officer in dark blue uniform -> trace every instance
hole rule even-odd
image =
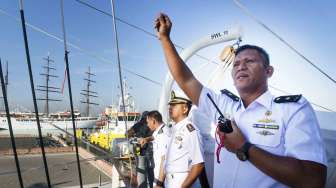
[[[145,144],[140,146],[140,153],[138,157],[137,155],[137,171],[138,187],[142,188],[149,187],[147,186],[152,187],[154,179],[154,168],[153,151],[153,147],[151,142]],[[142,115],[140,120],[132,126],[128,132],[129,137],[144,138],[149,137],[153,134],[152,133],[148,126],[146,120],[148,111],[144,111]]]

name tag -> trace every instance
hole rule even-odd
[[[253,123],[253,128],[258,128],[269,129],[273,129],[278,130],[279,129],[279,125],[273,124],[267,124],[255,123],[254,125]]]

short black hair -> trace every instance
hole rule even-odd
[[[189,113],[192,107],[192,103],[188,103],[186,104],[188,108],[187,115],[189,115]]]
[[[270,65],[270,61],[269,54],[264,49],[260,47],[255,45],[251,45],[247,44],[248,45],[243,45],[237,48],[235,52],[236,57],[240,52],[241,52],[247,49],[252,49],[257,51],[261,56],[264,60],[264,64],[266,68],[267,67]]]
[[[155,119],[157,122],[162,123],[163,122],[161,113],[158,111],[157,110],[153,110],[153,111],[148,112],[147,117]]]
[[[141,116],[139,122],[146,123],[146,119],[148,114],[148,111],[144,111]]]

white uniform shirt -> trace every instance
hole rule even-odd
[[[189,113],[188,117],[189,119],[198,130],[201,137],[201,142],[204,153],[213,154],[214,150],[215,142],[215,136],[216,135],[212,134],[215,130],[215,126],[204,126],[212,123],[212,119],[210,119],[203,113],[198,110],[197,106],[193,105]]]
[[[312,161],[326,165],[326,154],[320,134],[319,126],[314,112],[308,101],[302,97],[298,102],[282,103],[274,103],[274,98],[269,91],[266,92],[259,97],[245,109],[241,101],[235,101],[224,94],[217,94],[213,91],[207,88],[203,87],[199,101],[199,110],[206,114],[208,117],[212,117],[213,121],[217,122],[219,115],[215,108],[207,96],[208,92],[224,115],[229,116],[234,119],[247,140],[258,147],[273,154],[283,156],[288,156],[303,160],[307,160]],[[220,165],[214,160],[214,187],[259,187],[287,187],[276,181],[258,169],[248,161],[243,162],[238,159],[234,153],[229,152],[223,147],[220,154]]]
[[[169,144],[165,169],[166,174],[180,173],[187,172],[191,169],[192,165],[204,162],[203,157],[203,152],[201,147],[199,134],[190,121],[186,118],[172,126],[172,135],[170,140],[170,144]]]
[[[152,135],[154,138],[153,142],[152,140],[153,146],[153,157],[155,165],[154,170],[154,176],[157,180],[159,177],[160,167],[161,161],[161,157],[167,154],[168,145],[170,141],[170,131],[168,127],[163,124],[162,124],[154,131]]]

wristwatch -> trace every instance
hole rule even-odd
[[[246,141],[241,148],[240,148],[236,151],[236,155],[239,160],[244,161],[248,160],[249,158],[248,152],[251,146],[252,146],[254,145]]]
[[[156,186],[163,187],[164,183],[163,182],[159,180],[155,180]]]

